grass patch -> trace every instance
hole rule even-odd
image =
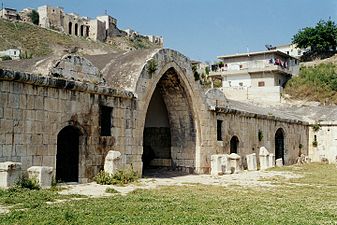
[[[61,195],[54,191],[48,190],[31,190],[26,188],[15,187],[5,190],[0,188],[0,205],[14,206],[14,208],[19,208],[30,209],[42,207],[46,205],[46,202],[53,202],[59,199],[67,199],[77,197],[82,197],[78,195]]]
[[[138,181],[139,177],[135,171],[132,168],[127,170],[122,171],[124,170],[117,171],[114,175],[110,175],[110,174],[104,171],[100,171],[94,178],[94,180],[98,183],[96,184],[109,185],[123,185],[131,183]]]
[[[271,188],[250,188],[237,186],[233,187],[207,186],[202,185],[188,186],[169,186],[151,190],[137,190],[125,196],[116,195],[106,198],[80,200],[48,205],[42,205],[23,211],[14,210],[7,214],[0,216],[0,224],[334,224],[337,220],[337,188],[330,185],[319,186],[311,185],[282,185]],[[299,172],[305,176],[301,178],[295,182],[315,184],[320,184],[322,180],[327,184],[336,183],[336,168],[329,165],[312,164],[302,166],[302,170],[291,170],[298,167],[283,167],[282,170]],[[325,178],[318,176],[326,172]]]
[[[118,191],[113,188],[107,187],[109,188],[106,188],[105,192],[108,193],[113,193],[111,194],[120,193]]]
[[[286,94],[289,94],[292,98],[297,99],[301,99],[320,102],[325,103],[337,103],[337,65],[330,63],[325,64],[321,64],[311,67],[302,67],[300,71],[299,76],[296,76],[289,80],[284,90]]]

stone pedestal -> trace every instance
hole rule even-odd
[[[271,153],[269,155],[268,164],[269,162],[268,168],[276,167],[275,166],[275,155]]]
[[[257,153],[253,153],[253,154],[246,155],[247,165],[248,172],[249,171],[256,171],[257,169],[256,154]]]
[[[276,159],[276,167],[282,167],[283,166],[283,162],[282,158],[278,158],[280,159]]]
[[[224,154],[223,156],[222,154],[221,160],[221,164],[222,172],[225,174],[230,174],[231,172],[230,165],[230,161],[229,156],[228,154]]]
[[[212,155],[211,158],[211,175],[214,176],[222,175],[223,174],[222,169],[222,155]]]
[[[233,153],[229,155],[230,166],[231,174],[235,173],[239,173],[241,169],[240,168],[240,159],[241,157],[237,154]]]
[[[53,167],[35,166],[31,166],[33,167],[28,168],[27,173],[28,171],[28,176],[29,178],[33,178],[37,180],[41,188],[50,188],[52,184],[53,176]]]
[[[222,175],[228,173],[230,173],[229,163],[228,159],[228,155],[226,154],[220,154],[216,155],[212,155],[211,158],[211,175],[214,176]]]
[[[105,159],[104,167],[104,171],[112,175],[116,173],[121,167],[121,153],[118,151],[109,151]]]
[[[7,188],[15,185],[18,180],[20,179],[21,173],[21,163],[15,162],[2,162],[4,163],[0,163],[0,187],[3,188]]]
[[[264,170],[268,168],[269,168],[269,153],[267,149],[265,147],[261,147],[259,153],[260,169],[260,170]]]

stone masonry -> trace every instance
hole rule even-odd
[[[57,160],[68,145],[62,145],[63,141],[61,133],[67,128],[79,154],[74,156],[79,162],[71,169],[78,171],[73,174],[79,178],[72,181],[89,182],[104,166],[104,160],[109,151],[120,151],[121,169],[132,168],[141,174],[143,169],[143,142],[145,123],[150,102],[156,90],[160,93],[167,110],[168,128],[170,132],[164,133],[171,136],[166,146],[170,148],[170,155],[164,156],[171,159],[173,168],[191,173],[210,173],[211,155],[230,153],[230,140],[233,135],[238,136],[237,154],[243,156],[257,152],[260,146],[265,146],[273,153],[275,142],[275,132],[281,127],[284,131],[284,153],[286,165],[294,162],[298,153],[298,145],[302,144],[302,153],[307,154],[308,127],[304,122],[271,116],[256,114],[236,109],[225,98],[215,91],[206,95],[198,82],[194,78],[189,59],[178,52],[167,49],[149,49],[126,53],[89,56],[75,60],[66,56],[53,63],[47,59],[41,63],[32,63],[28,66],[22,62],[8,62],[0,64],[0,92],[0,162],[10,161],[21,162],[23,171],[32,166],[44,166],[53,167],[57,175],[61,167],[68,166]],[[263,139],[259,141],[258,134],[259,129],[263,134]],[[223,120],[221,128],[217,127],[217,120]],[[66,149],[67,153],[76,153],[75,149]],[[38,75],[33,71],[43,71]],[[65,71],[78,71],[70,74]],[[158,143],[155,139],[149,143]],[[221,140],[217,140],[220,133]]]

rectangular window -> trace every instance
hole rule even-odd
[[[111,136],[111,132],[112,118],[112,107],[100,106],[100,125],[101,129],[100,132],[101,136]]]
[[[262,87],[265,86],[265,82],[263,81],[259,81],[258,83],[258,87]]]
[[[217,141],[222,141],[223,140],[222,137],[222,125],[223,121],[221,120],[217,120]]]

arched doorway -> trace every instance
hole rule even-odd
[[[57,145],[56,168],[56,180],[64,182],[78,182],[79,172],[79,144],[80,130],[73,126],[67,126],[60,131],[57,137]]]
[[[72,32],[72,22],[69,22],[68,29],[68,34],[70,34],[71,36]]]
[[[80,28],[80,36],[82,36],[83,38],[84,34],[84,25],[81,25]]]
[[[239,140],[237,136],[233,136],[230,141],[230,153],[235,153],[237,154],[238,152]]]
[[[149,105],[147,112],[144,130],[143,137],[143,154],[142,158],[143,162],[143,170],[153,167],[167,167],[171,166],[171,138],[169,120],[168,116],[167,109],[162,96],[158,87],[157,87],[154,92]]]
[[[283,165],[285,163],[284,158],[284,132],[282,128],[280,128],[276,131],[275,136],[275,159],[279,159],[282,158]]]
[[[76,22],[75,27],[74,33],[76,37],[77,35],[78,37],[78,24]]]
[[[186,86],[175,69],[171,66],[163,75],[157,84],[150,101],[147,110],[143,134],[143,167],[145,170],[147,165],[161,167],[167,167],[184,171],[190,173],[194,172],[195,164],[196,135],[195,120],[191,105],[191,99],[186,90]]]

